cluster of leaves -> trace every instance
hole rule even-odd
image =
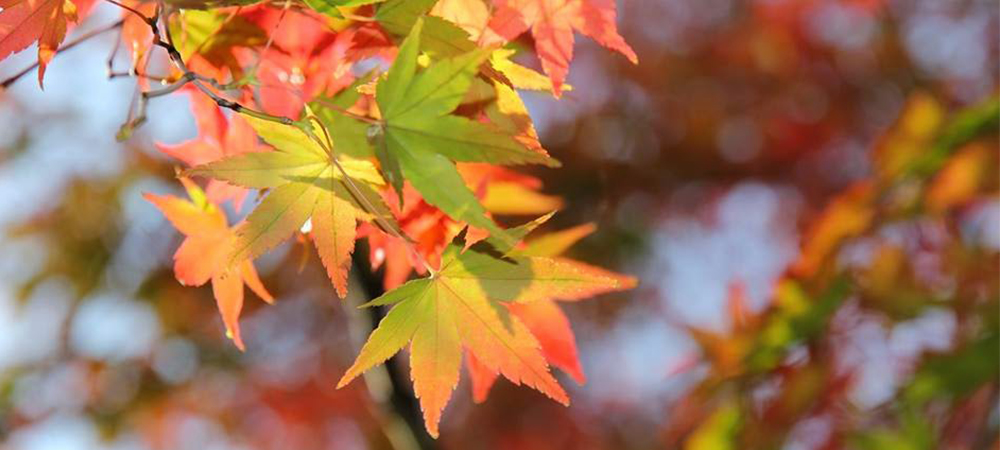
[[[702,358],[689,362],[688,369],[703,361],[710,374],[683,398],[669,434],[673,442],[684,442],[687,448],[771,448],[782,445],[803,418],[826,418],[831,425],[829,434],[819,440],[825,448],[899,449],[984,448],[995,444],[995,424],[988,424],[986,409],[995,408],[1000,365],[996,357],[1000,347],[1000,295],[995,276],[1000,264],[996,252],[961,227],[983,202],[997,199],[997,127],[1000,103],[994,98],[949,117],[944,107],[930,95],[919,92],[911,97],[896,124],[883,136],[872,153],[873,178],[858,181],[834,198],[811,222],[804,237],[801,254],[775,288],[769,308],[757,314],[749,312],[741,284],[732,285],[729,309],[732,331],[721,333],[695,328],[688,329],[702,349]],[[890,325],[906,322],[934,310],[954,315],[957,331],[949,348],[915,355],[887,408],[864,412],[852,406],[851,389],[857,381],[855,371],[836,363],[851,348],[843,348],[844,335],[854,329],[837,323],[871,317]],[[872,250],[865,263],[847,262],[844,253],[861,245]],[[747,392],[760,392],[760,399],[747,400]],[[918,266],[918,255],[935,264]],[[943,410],[955,412],[944,416],[932,412]]]
[[[346,297],[355,240],[368,237],[373,268],[384,264],[387,293],[364,306],[393,305],[340,382],[340,387],[409,345],[412,378],[430,435],[437,436],[439,419],[458,381],[463,352],[478,401],[484,400],[497,375],[534,388],[567,405],[568,397],[548,368],[551,363],[584,382],[571,329],[556,300],[577,300],[634,286],[635,279],[557,256],[593,229],[587,225],[521,243],[561,205],[559,199],[539,193],[540,182],[500,166],[531,164],[557,167],[559,163],[542,148],[517,89],[542,90],[560,97],[573,53],[573,31],[579,31],[636,62],[636,55],[615,30],[615,4],[609,0],[408,0],[311,0],[279,3],[111,2],[123,9],[122,38],[133,62],[128,72],[141,78],[140,89],[157,80],[167,88],[142,91],[138,114],[122,129],[124,138],[145,119],[145,100],[178,91],[189,91],[200,135],[191,141],[159,148],[190,167],[180,178],[190,200],[168,195],[146,196],[186,238],[174,256],[176,277],[182,285],[199,286],[210,282],[229,337],[243,350],[238,322],[244,299],[244,284],[265,301],[274,302],[255,271],[253,260],[298,234],[312,240],[338,296]],[[17,0],[0,2],[0,60],[38,41],[39,81],[66,34],[67,21],[76,21],[92,8],[88,0]],[[530,30],[545,75],[510,61],[516,50],[507,44]],[[229,226],[224,202],[239,212],[253,189],[263,198],[237,225]],[[542,215],[518,228],[503,228],[492,214]],[[169,73],[149,74],[157,46],[166,50]],[[414,270],[426,277],[403,284]],[[359,71],[374,64],[389,70]],[[209,179],[203,189],[192,176]]]

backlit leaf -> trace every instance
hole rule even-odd
[[[176,197],[145,194],[145,198],[156,206],[185,237],[174,256],[174,271],[179,282],[184,285],[199,286],[211,280],[218,308],[226,326],[227,332],[239,349],[244,349],[239,327],[238,319],[243,303],[243,285],[245,284],[266,302],[273,303],[273,297],[263,286],[250,259],[242,259],[233,264],[228,261],[229,251],[236,237],[226,222],[226,218],[220,209],[211,203],[200,206]],[[199,196],[205,195],[192,183],[186,182],[188,188]]]

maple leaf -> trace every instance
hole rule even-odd
[[[559,97],[573,56],[574,30],[592,38],[599,43],[626,56],[633,64],[638,62],[636,54],[618,33],[616,23],[616,11],[615,0],[494,0],[497,7],[488,29],[497,34],[501,40],[511,41],[530,29],[535,42],[535,49],[545,72],[551,78],[555,95]]]
[[[227,330],[227,334],[241,351],[245,349],[241,336],[238,321],[244,299],[243,284],[248,287],[266,302],[273,303],[273,298],[263,285],[250,259],[241,260],[231,265],[228,259],[228,253],[235,239],[234,231],[229,227],[223,211],[208,201],[204,193],[193,183],[182,177],[182,182],[187,189],[192,202],[168,195],[144,194],[145,198],[156,206],[185,238],[174,255],[174,272],[178,281],[184,286],[200,286],[211,280],[214,295],[219,311]]]
[[[578,285],[579,290],[572,292],[554,290],[548,295],[538,295],[538,291],[526,289],[515,302],[504,303],[512,315],[519,318],[538,340],[543,354],[549,363],[565,371],[580,385],[587,381],[579,361],[575,337],[567,317],[555,299],[579,299],[606,292],[629,289],[635,286],[635,279],[609,272],[564,258],[555,258],[581,239],[596,230],[593,224],[586,224],[558,232],[548,234],[534,239],[522,248],[514,252],[521,257],[534,257],[544,261],[544,257],[551,258],[563,265],[562,271],[570,273],[575,269],[577,277],[588,276],[593,283],[588,286]],[[479,362],[474,355],[470,355],[465,364],[470,375],[473,398],[478,404],[485,401],[498,375]]]
[[[456,25],[468,33],[471,40],[478,41],[489,22],[490,16],[490,12],[486,3],[481,0],[438,0],[429,13],[435,16],[440,17]]]
[[[228,157],[246,153],[267,151],[267,147],[259,143],[256,134],[248,122],[238,115],[232,115],[228,120],[216,103],[192,86],[183,88],[190,94],[190,101],[198,132],[197,138],[174,145],[157,143],[158,149],[164,153],[180,160],[190,167],[201,165]],[[240,210],[247,194],[247,190],[218,180],[210,180],[206,188],[207,197],[211,202],[219,204],[231,199],[236,210]]]
[[[303,103],[329,90],[336,93],[354,80],[350,70],[352,63],[345,58],[347,52],[353,44],[354,31],[350,29],[333,34],[325,17],[307,10],[301,13],[284,11],[272,8],[258,8],[244,15],[247,20],[270,32],[273,46],[262,53],[250,49],[240,52],[241,60],[247,65],[256,66],[259,83],[260,106],[269,113],[297,118],[303,108]]]
[[[279,244],[299,230],[311,218],[311,232],[322,261],[340,297],[346,297],[347,273],[356,235],[357,219],[377,220],[385,227],[392,217],[372,187],[385,184],[372,162],[331,154],[332,143],[320,144],[298,126],[282,124],[246,116],[248,122],[266,142],[274,147],[275,151],[238,155],[190,169],[191,174],[211,177],[245,187],[272,190],[249,215],[244,225],[239,228],[231,256],[233,260],[257,257]]]
[[[546,257],[518,256],[502,259],[491,255],[480,244],[462,252],[463,244],[453,242],[443,252],[440,269],[429,278],[411,281],[364,305],[394,305],[364,345],[355,362],[337,384],[342,387],[368,369],[386,360],[410,342],[411,376],[416,394],[420,400],[429,434],[437,436],[440,417],[458,381],[463,346],[489,372],[501,374],[516,384],[525,384],[564,404],[568,404],[568,397],[550,372],[535,336],[519,317],[508,313],[503,302],[516,301],[528,302],[548,298],[576,299],[602,292],[630,287],[634,280],[580,264]],[[529,230],[544,218],[520,229]]]
[[[506,239],[504,231],[486,216],[486,211],[463,181],[453,161],[504,164],[536,163],[557,166],[558,162],[541,152],[527,148],[514,138],[488,124],[451,114],[467,92],[478,68],[489,55],[489,50],[478,50],[432,63],[424,70],[417,72],[417,58],[423,19],[417,21],[400,48],[399,53],[387,76],[377,85],[376,100],[382,117],[377,126],[375,151],[387,180],[400,192],[404,177],[416,188],[427,202],[437,207],[454,219],[488,231],[499,238]]]
[[[458,382],[462,346],[469,348],[484,365],[502,373],[517,384],[524,383],[535,388],[561,403],[568,404],[568,397],[549,371],[544,359],[537,349],[537,342],[524,325],[514,317],[501,318],[488,294],[473,280],[452,278],[453,267],[459,268],[460,246],[451,245],[443,258],[441,270],[432,278],[412,281],[370,302],[365,306],[394,305],[370,337],[355,362],[338,383],[340,388],[368,369],[386,360],[411,341],[411,372],[415,393],[420,400],[428,432],[436,438],[441,414]]]
[[[67,32],[67,21],[77,22],[90,9],[93,0],[0,0],[0,61],[14,53],[22,51],[33,43],[38,42],[38,76],[39,86],[43,88],[43,80],[47,66],[55,55]]]

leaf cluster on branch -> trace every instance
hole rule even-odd
[[[174,256],[176,277],[184,286],[210,283],[229,337],[244,350],[238,322],[244,299],[244,284],[265,301],[275,301],[258,277],[252,261],[296,235],[311,239],[338,295],[345,298],[356,239],[368,238],[372,268],[385,267],[385,293],[364,306],[392,306],[338,385],[342,386],[409,345],[412,381],[430,434],[436,437],[441,414],[457,383],[464,353],[477,401],[482,401],[499,374],[568,405],[568,396],[550,371],[550,363],[584,382],[570,325],[555,300],[572,301],[635,286],[635,279],[558,256],[594,228],[586,225],[522,242],[527,234],[547,220],[562,201],[539,192],[541,181],[503,167],[532,164],[558,168],[559,162],[543,149],[518,90],[546,91],[557,97],[571,88],[566,82],[576,30],[636,63],[636,55],[616,30],[613,0],[325,0],[285,1],[105,0],[122,9],[123,20],[62,46],[66,48],[101,32],[117,30],[120,37],[108,62],[108,77],[131,76],[139,79],[136,99],[118,138],[127,140],[146,120],[146,104],[158,96],[189,92],[199,134],[195,139],[176,145],[159,144],[161,151],[188,166],[179,179],[191,199],[151,194],[146,196],[186,238]],[[0,60],[38,42],[38,84],[72,24],[80,21],[93,9],[91,0],[0,0]],[[545,75],[512,61],[519,47],[514,41],[530,34]],[[229,201],[238,213],[253,190],[263,197],[243,220],[230,227],[223,204]],[[493,215],[539,216],[519,227],[503,228]],[[131,60],[127,72],[113,69],[121,51]],[[30,69],[4,82],[5,88]],[[405,282],[414,271],[424,277]]]

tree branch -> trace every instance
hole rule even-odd
[[[402,420],[412,437],[406,440],[414,441],[423,450],[433,450],[438,448],[437,442],[427,433],[419,403],[407,386],[408,377],[400,368],[400,356],[397,354],[382,364],[367,371],[363,376],[371,396],[383,409]],[[360,255],[369,254],[366,248],[356,248],[352,272],[363,289],[367,298],[376,298],[384,293],[382,281],[371,268],[367,261],[362,261]],[[354,327],[365,329],[362,341],[374,330],[385,314],[384,307],[373,307],[360,310],[355,308],[348,313]]]
[[[127,138],[135,128],[141,125],[146,119],[145,110],[149,99],[169,94],[188,84],[192,84],[215,102],[218,106],[261,119],[298,127],[329,152],[332,161],[344,175],[348,185],[379,221],[383,220],[373,205],[367,204],[367,200],[335,157],[328,132],[323,127],[326,143],[321,139],[306,125],[287,117],[274,115],[253,109],[219,95],[205,84],[224,91],[227,86],[214,79],[195,73],[189,69],[174,44],[168,25],[164,22],[162,35],[160,29],[163,5],[161,0],[153,17],[142,19],[150,25],[153,37],[153,45],[164,49],[173,65],[184,74],[177,82],[160,90],[142,92],[137,109],[139,114],[123,126],[118,139]],[[405,378],[391,361],[385,365],[383,379],[389,379],[389,392],[375,392],[374,382],[369,387],[375,401],[388,397],[394,417],[402,418],[405,427],[396,420],[385,425],[386,434],[395,447],[404,448],[418,446],[424,449],[436,449],[436,443],[425,430],[417,399],[405,389]],[[383,291],[381,284],[369,270],[364,270],[365,287],[372,299]],[[365,335],[369,334],[381,319],[383,313],[377,308],[371,308]],[[408,238],[389,224],[382,224],[392,235],[404,240],[419,260],[423,261]],[[134,13],[142,15],[130,8],[126,8]],[[118,5],[114,0],[107,1]],[[354,264],[359,267],[365,264]]]
[[[125,9],[140,16],[150,27],[153,38],[153,45],[164,49],[172,65],[182,73],[180,80],[174,85],[153,94],[144,91],[137,107],[138,110],[134,117],[123,125],[118,134],[118,140],[124,140],[131,136],[132,132],[144,123],[146,116],[147,99],[172,92],[189,83],[208,96],[220,107],[261,119],[288,125],[294,125],[295,121],[289,117],[274,115],[247,107],[237,102],[224,98],[205,85],[205,81],[217,88],[225,87],[218,81],[191,71],[186,64],[173,42],[168,23],[163,23],[161,28],[161,18],[166,17],[163,13],[165,4],[161,0],[158,4],[155,14],[148,18],[132,8]],[[113,4],[124,6],[113,0],[106,0]]]

